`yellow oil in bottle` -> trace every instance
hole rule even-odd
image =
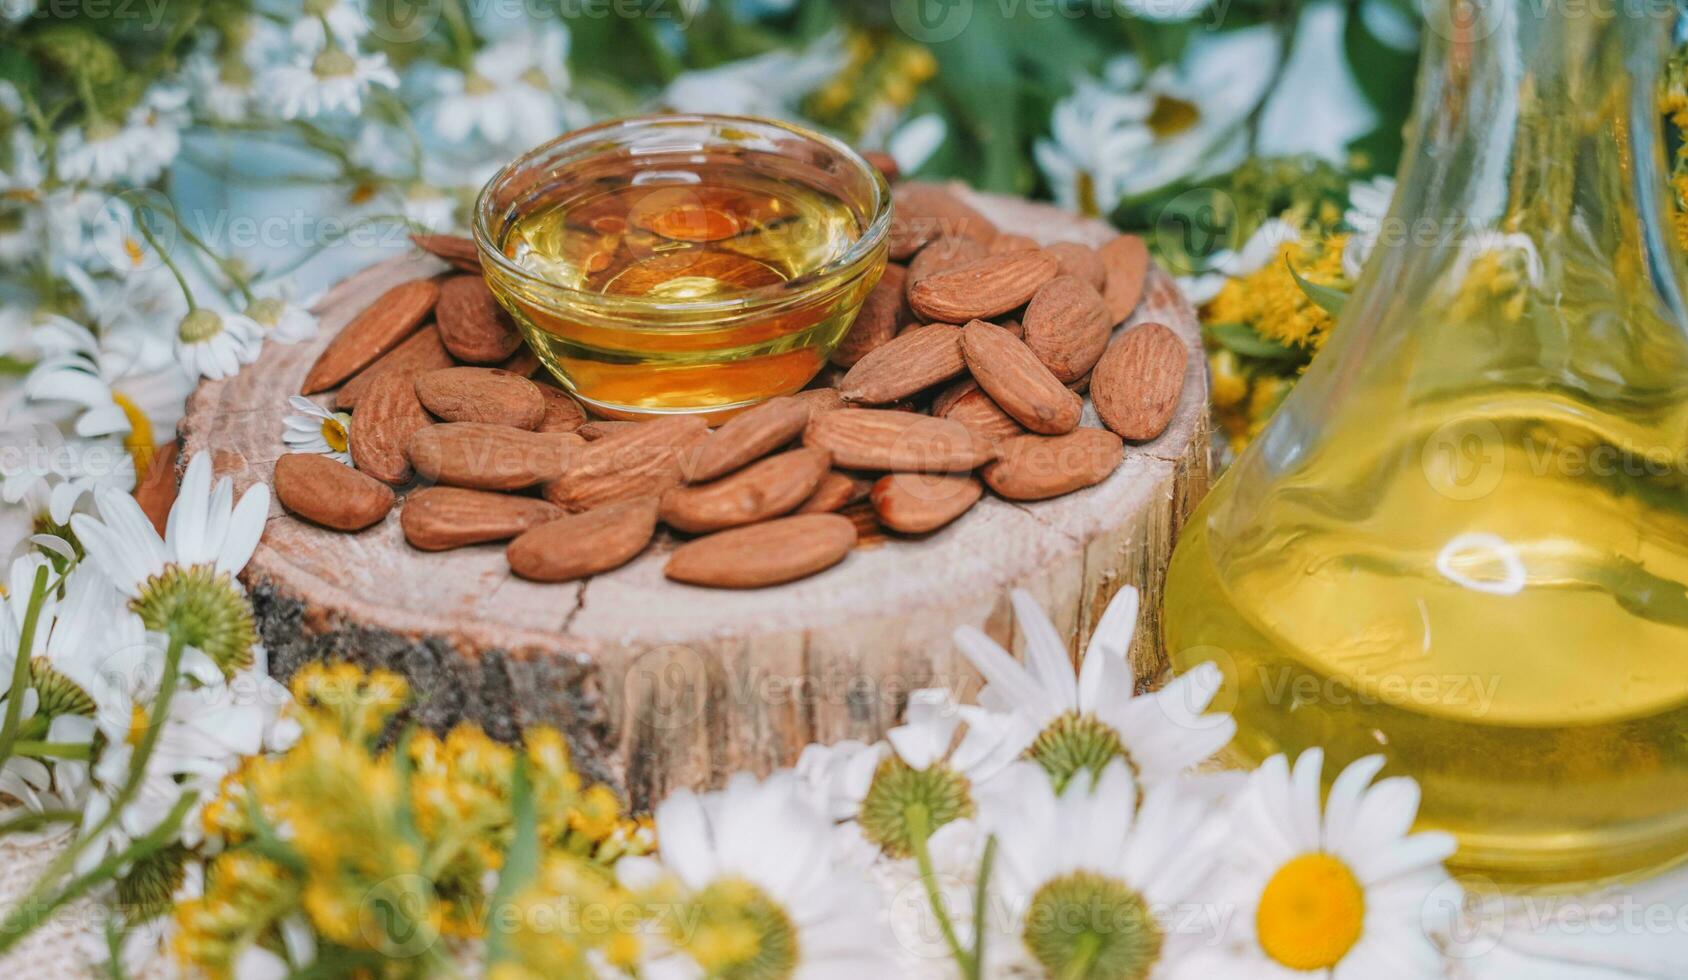
[[[534,351],[577,395],[606,414],[729,409],[798,390],[819,371],[879,275],[855,271],[830,282],[818,273],[843,259],[865,232],[863,216],[840,196],[816,182],[790,179],[771,167],[745,167],[730,161],[658,162],[628,154],[512,220],[499,245],[517,266],[548,283],[594,298],[590,304],[491,280],[520,322]]]

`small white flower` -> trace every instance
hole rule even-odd
[[[1421,800],[1417,783],[1401,777],[1372,782],[1385,763],[1380,755],[1357,760],[1338,776],[1320,813],[1322,753],[1314,749],[1299,756],[1292,771],[1284,756],[1274,756],[1254,771],[1231,809],[1234,830],[1228,858],[1228,899],[1235,907],[1233,942],[1219,950],[1212,975],[1237,975],[1273,980],[1362,980],[1383,976],[1442,976],[1443,963],[1426,927],[1422,913],[1430,893],[1449,882],[1441,863],[1455,852],[1455,839],[1443,832],[1409,833]]]
[[[348,449],[351,417],[348,413],[331,412],[305,397],[294,395],[289,398],[289,404],[295,411],[284,419],[283,441],[292,452],[322,454],[350,466],[351,458]]]
[[[98,439],[67,439],[56,425],[31,420],[0,433],[0,443],[15,451],[0,455],[0,502],[29,507],[36,518],[44,515],[67,518],[82,494],[100,490],[126,494],[135,486],[134,458],[122,441],[112,436]]]
[[[15,193],[38,191],[46,174],[39,146],[31,129],[27,126],[19,124],[13,127],[6,143],[6,155],[3,159],[5,165],[0,170],[0,191]]]
[[[799,51],[778,50],[707,69],[681,73],[670,82],[660,98],[661,104],[677,112],[707,112],[789,119],[795,117],[801,99],[844,70],[849,61],[841,33],[828,33]]]
[[[1175,779],[1222,748],[1233,736],[1236,723],[1226,714],[1204,714],[1223,677],[1213,664],[1200,665],[1152,694],[1136,695],[1134,675],[1127,658],[1138,614],[1138,594],[1128,586],[1113,598],[1094,630],[1084,658],[1076,676],[1060,633],[1028,593],[1015,589],[1010,598],[1027,647],[1025,666],[977,628],[964,626],[955,630],[955,643],[988,682],[977,698],[982,712],[969,718],[970,729],[995,729],[1000,734],[994,752],[999,765],[1025,755],[1044,766],[1059,787],[1081,770],[1095,771],[1115,756],[1128,759],[1139,779],[1150,786]]]
[[[890,748],[885,742],[868,744],[855,740],[844,740],[831,745],[809,744],[801,753],[794,769],[797,778],[805,784],[817,809],[836,821],[853,820],[859,811],[861,802],[869,788],[875,770]]]
[[[351,48],[369,32],[371,25],[360,4],[352,0],[306,0],[302,16],[295,20],[290,30],[291,42],[312,53],[322,50],[331,37],[340,44]]]
[[[215,379],[230,377],[237,373],[242,365],[252,363],[260,353],[265,328],[246,315],[214,311],[203,306],[185,315],[176,327],[175,355],[182,368],[191,376]]]
[[[947,137],[947,124],[942,115],[935,113],[929,113],[910,120],[897,129],[887,141],[886,148],[903,174],[914,173],[941,147]]]
[[[468,74],[444,69],[433,74],[434,97],[425,114],[429,126],[441,141],[452,146],[478,138],[493,146],[530,147],[551,138],[564,129],[566,112],[560,97],[567,83],[568,32],[559,25],[548,25],[529,32],[518,32],[478,51]],[[547,74],[546,69],[562,73],[558,75]]]
[[[1130,977],[1151,980],[1204,976],[1188,969],[1190,956],[1205,938],[1180,907],[1202,893],[1230,830],[1228,823],[1169,782],[1149,789],[1140,797],[1124,761],[1115,759],[1096,776],[1084,771],[1058,793],[1040,767],[1023,763],[1010,768],[982,800],[980,822],[999,845],[990,880],[992,913],[985,926],[1001,938],[994,946],[1011,955],[994,963],[993,975]]]
[[[184,108],[188,97],[185,91],[171,87],[159,86],[149,91],[139,104],[132,108],[122,125],[104,119],[66,130],[60,138],[57,149],[58,173],[65,181],[100,185],[118,183],[144,185],[157,178],[176,157],[180,149],[180,132],[188,120]]]
[[[362,111],[364,99],[372,87],[397,88],[399,78],[389,65],[385,54],[354,55],[340,48],[329,48],[310,58],[301,56],[267,70],[259,82],[277,115],[283,119],[311,119],[326,115],[355,115]]]
[[[1357,281],[1365,263],[1374,249],[1395,190],[1394,177],[1380,176],[1367,181],[1351,183],[1349,190],[1350,207],[1345,212],[1344,221],[1352,229],[1343,251],[1342,262],[1345,277],[1352,281]]]
[[[173,436],[194,382],[173,363],[159,370],[136,370],[138,358],[133,352],[106,346],[82,325],[62,320],[43,328],[40,337],[43,356],[31,369],[22,386],[26,398],[35,402],[57,403],[73,406],[74,432],[83,438],[121,437],[141,469],[159,443]]]
[[[666,799],[654,813],[655,832],[662,843],[662,859],[626,858],[617,864],[617,874],[636,887],[671,875],[695,902],[741,909],[748,901],[767,904],[777,915],[757,915],[752,921],[760,931],[743,937],[746,945],[730,963],[712,962],[715,975],[734,975],[733,966],[747,964],[764,951],[793,958],[778,975],[810,980],[886,975],[885,937],[872,887],[859,873],[833,862],[833,824],[811,806],[797,780],[787,771],[760,782],[743,772],[734,776],[723,791],[699,795],[683,790]],[[689,931],[679,927],[665,936],[669,946],[644,967],[652,977],[698,975],[699,964],[686,947]]]
[[[276,287],[259,291],[258,298],[248,305],[244,314],[263,328],[266,338],[282,344],[292,344],[315,338],[318,332],[318,320],[310,310],[293,302],[291,283],[284,283]]]

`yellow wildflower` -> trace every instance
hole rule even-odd
[[[1286,346],[1316,350],[1323,345],[1334,319],[1308,297],[1291,273],[1292,268],[1306,280],[1319,285],[1345,286],[1340,259],[1347,235],[1334,234],[1311,246],[1294,240],[1281,245],[1274,260],[1253,273],[1226,282],[1217,295],[1202,309],[1203,320],[1209,323],[1234,323],[1246,325],[1263,337]]]

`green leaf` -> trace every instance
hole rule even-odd
[[[525,755],[517,753],[511,779],[511,804],[513,819],[513,837],[505,855],[492,905],[493,909],[503,909],[509,906],[519,892],[538,877],[540,858],[536,809]],[[508,930],[489,930],[487,942],[487,964],[488,968],[508,958]]]
[[[1240,323],[1205,324],[1204,332],[1211,340],[1241,357],[1270,361],[1298,361],[1306,359],[1308,353],[1297,348],[1290,347],[1261,336],[1247,325]]]
[[[1286,266],[1296,283],[1312,302],[1334,318],[1340,315],[1341,311],[1349,299],[1350,293],[1332,287],[1314,283],[1306,279],[1297,272],[1286,258]]]

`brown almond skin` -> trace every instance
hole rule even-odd
[[[400,513],[400,522],[407,541],[419,550],[436,551],[510,539],[533,527],[563,517],[562,509],[542,500],[510,494],[450,487],[430,487],[413,492],[406,499]]]
[[[168,514],[177,497],[176,465],[179,457],[179,444],[173,439],[159,446],[147,464],[145,476],[133,490],[133,495],[143,512],[161,536],[166,532]]]
[[[274,473],[274,487],[277,498],[288,511],[311,522],[331,529],[348,532],[360,531],[381,521],[392,509],[396,498],[391,488],[366,475],[325,456],[308,453],[286,454],[277,460]]]
[[[430,279],[418,279],[402,283],[386,292],[354,319],[330,341],[309,371],[301,385],[302,394],[316,394],[335,387],[395,348],[415,331],[434,308],[440,288]]]
[[[811,416],[848,407],[837,388],[833,387],[821,387],[802,390],[790,396],[804,405]]]
[[[1174,414],[1183,388],[1188,351],[1181,339],[1167,327],[1157,323],[1145,323],[1122,334],[1110,346],[1098,364],[1091,380],[1091,397],[1104,424],[1124,439],[1139,441],[1153,439],[1164,431]]]
[[[962,237],[947,237],[938,239],[925,246],[909,264],[905,289],[932,275],[953,269],[985,257],[990,254],[990,247],[974,239]]]
[[[701,442],[696,451],[685,458],[685,477],[692,482],[703,482],[719,478],[765,456],[799,437],[810,416],[810,408],[797,398],[779,397],[749,409],[730,419]]]
[[[436,314],[444,345],[459,360],[469,364],[497,364],[509,358],[521,348],[522,341],[514,323],[481,277],[465,275],[452,277],[441,284]]]
[[[1087,283],[1100,292],[1106,283],[1107,269],[1096,250],[1088,245],[1076,242],[1056,242],[1043,248],[1058,259],[1059,274],[1071,276]]]
[[[987,319],[1008,313],[1026,304],[1040,287],[1058,273],[1058,261],[1043,250],[1021,250],[995,254],[925,278],[913,284],[909,290],[909,301],[916,314],[929,321],[963,323],[973,319]]]
[[[353,416],[349,431],[349,450],[356,469],[382,482],[397,485],[407,482],[414,473],[407,452],[410,439],[416,432],[434,424],[418,399],[412,382],[402,372],[388,372],[370,385]]]
[[[531,350],[524,346],[508,359],[496,365],[499,370],[525,378],[531,378],[541,367],[540,363]]]
[[[341,410],[355,410],[367,388],[378,378],[389,372],[398,372],[411,380],[429,371],[451,367],[455,363],[441,341],[437,326],[429,324],[343,384],[335,393],[335,407]]]
[[[812,495],[797,508],[796,513],[828,513],[835,512],[850,504],[867,497],[872,486],[871,482],[834,470],[824,475]]]
[[[484,423],[460,422],[433,425],[415,432],[407,443],[407,454],[419,478],[448,485],[487,490],[519,490],[558,478],[584,451],[586,443],[574,434],[542,433]]]
[[[583,409],[569,394],[549,384],[538,384],[537,387],[545,403],[545,410],[535,432],[573,433],[586,423],[586,417]]]
[[[972,475],[935,475],[899,473],[883,476],[873,486],[870,497],[880,522],[893,530],[909,534],[925,534],[947,525],[970,509],[982,497],[983,485]]]
[[[1148,248],[1142,239],[1134,235],[1119,235],[1098,248],[1098,255],[1107,271],[1106,279],[1102,294],[1106,302],[1111,327],[1122,322],[1130,316],[1142,297],[1149,264]]]
[[[1065,387],[1040,361],[1027,345],[1003,328],[983,321],[974,320],[963,329],[963,349],[970,372],[983,390],[1009,415],[1033,432],[1054,435],[1070,432],[1078,426],[1083,410],[1083,400]]]
[[[989,245],[989,254],[995,254],[1011,251],[1042,248],[1040,243],[1034,239],[1025,235],[1009,233],[1000,233]]]
[[[473,239],[462,236],[442,234],[434,235],[420,234],[411,236],[411,240],[420,249],[446,261],[456,267],[469,272],[479,273],[482,268],[478,249]]]
[[[620,433],[629,432],[642,423],[629,420],[587,420],[575,432],[589,442],[599,440]]]
[[[850,469],[922,472],[959,472],[974,469],[995,457],[994,445],[958,422],[895,410],[862,409],[829,413],[812,418],[804,433],[804,445],[829,450],[835,465]]]
[[[688,533],[704,533],[765,520],[791,512],[809,498],[829,470],[830,454],[823,450],[803,448],[768,457],[713,482],[671,489],[662,496],[660,515],[662,521],[677,530]]]
[[[429,412],[446,422],[481,422],[530,430],[536,429],[546,414],[546,402],[537,385],[523,377],[492,368],[463,366],[444,369],[421,375],[415,382],[416,395]]]
[[[1041,286],[1027,306],[1023,320],[1023,339],[1040,361],[1063,383],[1074,381],[1092,369],[1107,345],[1112,323],[1103,297],[1086,282],[1072,276],[1058,276]]]
[[[945,236],[974,238],[988,244],[999,233],[993,223],[942,185],[923,182],[900,183],[893,191],[893,212],[887,239],[889,258],[898,261],[907,260],[929,242]]]
[[[1105,480],[1123,461],[1123,442],[1111,431],[1093,428],[1080,428],[1062,436],[1027,435],[1005,440],[998,444],[998,459],[984,468],[981,475],[993,491],[1007,499],[1024,501],[1045,499],[1073,492]]]
[[[657,498],[682,481],[682,457],[708,435],[708,425],[698,416],[673,416],[633,424],[633,428],[591,442],[565,472],[544,486],[545,498],[572,512],[589,510],[608,503],[644,496]]]
[[[967,427],[987,442],[994,442],[1026,433],[1026,429],[995,402],[972,378],[958,382],[939,396],[932,406],[932,414],[937,417],[953,420]]]
[[[525,531],[507,546],[506,556],[513,572],[526,579],[543,582],[569,581],[606,572],[626,564],[642,552],[655,534],[658,506],[656,498],[640,497],[606,504],[578,514],[568,515]]]
[[[907,397],[957,376],[966,369],[960,345],[961,330],[949,323],[934,323],[910,329],[878,348],[851,368],[840,383],[840,393],[847,402],[870,404],[886,404]]]
[[[843,560],[856,542],[856,529],[850,520],[837,514],[802,514],[718,532],[680,546],[671,554],[664,573],[672,580],[702,586],[724,588],[758,588],[787,583],[822,571]]]
[[[905,267],[889,262],[881,279],[865,300],[850,328],[829,357],[831,362],[844,367],[852,366],[873,350],[894,338],[905,325],[913,321],[913,313],[907,306],[905,294],[908,273]]]

